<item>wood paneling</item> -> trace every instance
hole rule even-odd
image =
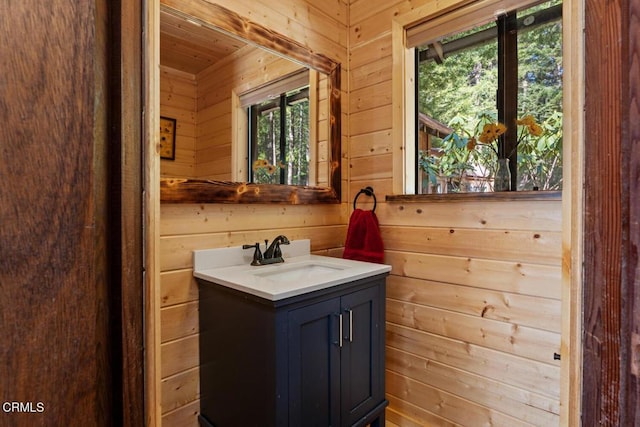
[[[460,285],[471,286],[535,296],[548,296],[559,300],[561,293],[558,285],[561,275],[560,266],[553,266],[489,260],[480,258],[460,257],[405,252],[385,251],[385,262],[392,266],[392,273],[400,276],[452,283]]]
[[[424,202],[408,203],[389,203],[381,204],[379,215],[384,216],[386,224],[392,226],[417,226],[440,227],[455,230],[459,228],[486,230],[515,230],[537,232],[558,232],[562,230],[562,215],[558,207],[560,201],[538,201],[524,205],[510,202],[493,201],[489,203],[477,200],[473,200],[462,203],[428,203]]]
[[[169,377],[190,370],[199,365],[199,343],[197,333],[168,342],[162,343],[161,348],[161,369],[163,382]],[[172,401],[171,396],[163,396],[161,401]]]
[[[306,46],[312,46],[314,50],[343,63],[347,63],[347,39],[345,17],[345,6],[344,1],[331,0],[324,7],[316,6],[316,1],[308,0],[300,1],[288,0],[275,4],[268,0],[216,0],[214,4],[219,5],[236,13],[242,17],[248,17],[254,22],[288,36]],[[164,4],[183,10],[184,0],[162,0]],[[322,10],[335,3],[336,8],[332,7],[330,14],[325,14]],[[205,3],[201,2],[192,2],[191,7],[199,7]],[[225,23],[224,27],[235,23]]]
[[[474,257],[507,261],[515,261],[558,266],[560,260],[560,245],[561,237],[559,232],[539,232],[515,230],[489,230],[445,228],[413,227],[401,227],[396,226],[383,229],[383,235],[386,249],[454,256],[468,256],[475,253]]]
[[[502,352],[542,362],[559,365],[559,361],[554,361],[554,353],[559,352],[560,338],[559,334],[531,327],[522,326],[509,319],[495,320],[483,317],[482,314],[470,315],[454,312],[444,308],[427,306],[391,299],[387,300],[387,316],[388,322],[447,337],[461,341],[498,350]]]
[[[392,396],[388,395],[387,397],[391,405],[386,409],[386,427],[419,427],[430,426],[453,427],[457,425],[433,414],[423,410],[416,406],[402,400],[396,399]]]
[[[559,394],[557,385],[559,380],[560,372],[559,367],[513,355],[448,337],[418,330],[412,327],[388,323],[387,328],[387,335],[388,347],[400,350],[468,372],[516,387],[522,390],[545,395],[556,399],[555,403],[557,407]]]
[[[267,238],[272,238],[279,234],[286,234],[289,239],[312,238],[312,250],[321,250],[342,246],[345,235],[346,227],[341,224],[329,227],[314,228],[310,227],[296,228],[289,228],[283,224],[281,227],[265,230],[251,230],[210,234],[162,237],[161,242],[162,249],[160,257],[160,262],[162,271],[188,268],[192,267],[192,250],[231,246],[240,246],[247,243],[262,242]]]
[[[563,98],[563,115],[568,118],[563,124],[565,137],[563,144],[563,205],[562,210],[563,234],[562,317],[562,330],[561,407],[561,422],[565,425],[579,425],[581,416],[582,370],[582,326],[583,304],[582,294],[584,261],[582,247],[582,236],[584,220],[583,210],[584,182],[587,177],[584,173],[584,105],[584,31],[584,2],[570,2],[563,5],[563,63],[565,79]]]
[[[162,382],[162,395],[163,399],[161,403],[163,414],[173,411],[193,402],[197,403],[200,393],[199,368],[192,368],[173,376],[166,377]]]
[[[168,176],[195,177],[195,161],[197,130],[196,113],[196,76],[167,67],[162,67],[160,75],[160,115],[176,119],[176,155],[175,160],[161,160],[161,175]]]
[[[167,413],[163,417],[163,425],[185,427],[199,427],[200,425],[197,417],[200,410],[200,400],[196,399],[187,404]]]
[[[145,314],[145,410],[146,423],[149,427],[160,426],[162,422],[161,403],[161,347],[160,296],[158,291],[160,287],[159,248],[159,229],[160,215],[159,186],[161,163],[159,156],[160,120],[160,53],[158,36],[159,32],[159,3],[155,1],[148,1],[142,22],[145,28],[144,32],[142,77],[146,83],[142,92],[144,100],[143,122],[144,168],[143,178],[144,186],[144,233],[144,263],[145,293],[143,301],[143,307]]]
[[[555,299],[537,297],[507,292],[485,290],[472,287],[455,285],[446,283],[392,276],[388,280],[387,298],[444,309],[454,312],[477,316],[488,319],[511,322],[521,325],[542,329],[560,334],[560,301]]]
[[[418,381],[410,377],[401,375],[388,369],[386,380],[388,394],[401,398],[408,403],[420,408],[429,407],[434,415],[459,425],[470,426],[488,425],[510,427],[523,426],[530,426],[530,424],[492,409],[461,398],[454,394],[446,392],[440,389]],[[426,425],[422,418],[419,425]]]
[[[190,21],[181,16],[174,14],[169,10],[160,10],[160,36],[161,64],[194,75],[243,47],[246,43],[203,25],[196,21]]]
[[[191,301],[186,303],[171,306],[164,308],[161,312],[161,322],[163,326],[161,336],[162,343],[172,340],[198,332],[198,301]]]
[[[163,236],[215,233],[239,232],[252,230],[270,233],[270,229],[276,230],[281,221],[274,221],[274,217],[283,219],[295,218],[290,222],[303,225],[307,227],[316,227],[331,226],[343,224],[346,213],[346,206],[329,206],[325,205],[311,206],[304,205],[290,206],[273,206],[264,204],[231,206],[222,204],[163,204],[162,211],[161,232]]]

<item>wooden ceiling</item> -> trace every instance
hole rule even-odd
[[[213,29],[209,28],[165,10],[160,11],[160,64],[165,66],[191,74],[197,74],[201,71],[246,45],[244,42]]]

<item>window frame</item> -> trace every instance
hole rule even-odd
[[[409,163],[408,159],[417,159],[416,145],[417,131],[416,121],[417,101],[414,95],[417,89],[416,77],[417,63],[414,48],[429,39],[436,39],[441,36],[469,29],[472,22],[474,27],[493,20],[505,11],[530,7],[543,2],[545,0],[483,0],[479,1],[465,0],[451,0],[435,4],[430,2],[392,19],[392,44],[393,76],[392,80],[393,128],[393,194],[408,196],[413,195],[419,197],[416,193],[416,169],[413,162]],[[563,94],[568,90],[563,87]]]
[[[518,10],[510,10],[494,17],[490,27],[483,26],[465,37],[455,39],[450,45],[462,46],[461,50],[474,47],[476,44],[464,42],[466,38],[481,43],[495,43],[497,47],[495,59],[497,65],[496,98],[495,108],[497,121],[501,123],[514,123],[518,117],[520,94],[518,73],[512,70],[519,70],[520,60],[520,36],[530,31],[534,31],[537,27],[562,20],[562,3],[532,12],[531,6]],[[517,144],[518,130],[516,126],[507,126],[507,131],[500,137],[502,142],[496,146],[499,158],[507,158],[505,154],[510,153],[508,160],[511,180],[510,185],[511,191],[527,191],[519,189],[518,161],[520,151]],[[428,40],[415,46],[416,68],[415,75],[418,76],[422,64],[431,61],[437,62],[447,50],[448,43],[439,44],[441,39],[460,33],[455,33],[442,36],[435,40]],[[416,182],[414,187],[416,194],[420,194],[421,181],[425,172],[420,171],[420,165],[417,160],[414,165]],[[416,106],[420,106],[420,79],[416,79],[414,95]],[[417,135],[420,131],[420,112],[415,116]],[[415,138],[416,154],[420,151],[420,138]],[[456,49],[447,56],[455,55]],[[532,18],[528,25],[527,18]],[[537,3],[542,4],[547,0]]]
[[[322,127],[320,121],[319,103],[321,102],[320,91],[320,73],[313,69],[304,67],[297,71],[273,80],[259,87],[243,92],[232,91],[231,98],[231,113],[232,133],[231,137],[232,151],[232,163],[231,178],[233,182],[249,182],[251,171],[251,165],[248,160],[250,147],[249,140],[249,116],[247,107],[263,96],[258,93],[267,93],[269,86],[281,88],[284,80],[295,79],[296,75],[306,73],[309,87],[309,128],[310,158],[316,160],[309,163],[309,184],[304,188],[317,186],[323,184],[333,189],[337,188],[335,182],[326,184],[322,179],[329,179],[320,173],[323,171],[319,168],[317,159],[319,154],[318,143],[320,137],[319,133]],[[333,85],[340,71],[334,71],[329,75],[328,84]],[[331,140],[335,139],[331,129],[326,129],[331,135]],[[332,158],[336,153],[328,153]]]
[[[292,89],[281,93],[276,97],[269,97],[248,106],[247,108],[248,124],[249,122],[247,137],[248,150],[247,163],[247,169],[249,174],[248,181],[254,183],[254,171],[252,167],[254,161],[257,160],[257,148],[256,144],[257,134],[257,121],[265,102],[271,100],[274,105],[274,109],[279,109],[280,113],[279,128],[280,126],[279,139],[279,155],[278,162],[286,165],[287,146],[286,137],[287,131],[286,112],[289,107],[290,100],[296,101],[302,93],[307,100],[309,111],[311,110],[311,87],[308,83],[307,85]],[[312,139],[311,136],[311,114],[309,114],[307,141],[308,150],[311,152]],[[280,168],[278,181],[274,184],[286,184],[286,169]],[[310,185],[311,177],[309,172],[312,170],[310,161],[307,166],[308,173],[307,179],[308,183],[294,185]],[[294,90],[297,93],[291,94]]]

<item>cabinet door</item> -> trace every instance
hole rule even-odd
[[[289,389],[290,395],[289,418],[289,426],[314,426],[323,427],[340,426],[340,298],[332,299],[294,310],[289,313]]]
[[[341,358],[341,377],[342,425],[351,425],[363,417],[384,400],[383,383],[383,367],[381,358],[383,354],[384,336],[384,316],[381,312],[380,295],[380,286],[374,286],[343,296],[341,300],[343,319],[343,344]]]

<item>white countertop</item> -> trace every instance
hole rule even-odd
[[[206,280],[270,300],[275,301],[369,277],[389,272],[392,268],[387,265],[309,254],[309,240],[297,240],[281,247],[286,262],[260,266],[250,266],[253,250],[242,250],[241,247],[194,251],[194,276]]]

